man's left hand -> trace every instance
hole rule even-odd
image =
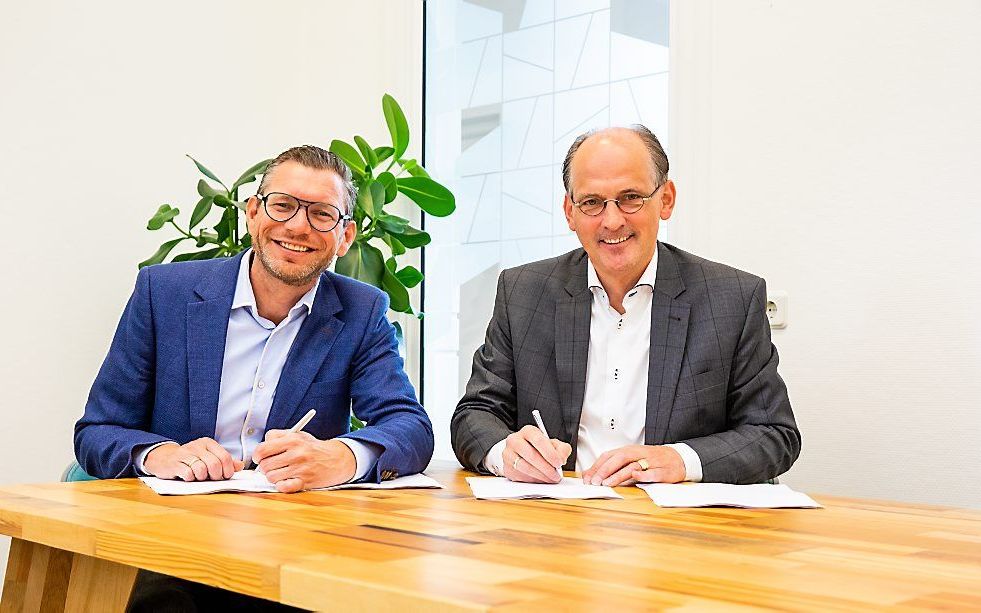
[[[683,481],[686,476],[684,461],[678,452],[667,446],[629,445],[605,452],[599,456],[593,466],[582,473],[583,482],[587,484],[611,486],[627,485],[638,482],[651,482],[674,483]],[[638,460],[645,460],[649,467],[645,470]]]
[[[348,446],[335,439],[323,441],[305,432],[291,432],[284,430],[271,430],[266,433],[265,440],[255,448],[253,459],[267,478],[281,493],[292,493],[307,489],[331,486],[348,482],[356,473],[356,460],[354,454]]]

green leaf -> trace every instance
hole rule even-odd
[[[423,177],[408,177],[397,179],[398,190],[411,199],[427,213],[439,217],[450,215],[455,209],[455,199],[453,194],[444,186],[429,178]]]
[[[382,289],[382,281],[385,268],[383,255],[377,248],[360,240],[355,240],[347,254],[337,260],[335,271],[340,274],[368,283]]]
[[[408,288],[412,288],[419,284],[423,280],[424,276],[419,270],[412,266],[406,266],[406,267],[394,273],[395,275],[404,286]]]
[[[235,201],[222,194],[217,194],[214,198],[214,203],[226,208],[226,209],[234,207],[244,211],[247,209],[247,203],[243,202]]]
[[[401,348],[404,344],[404,335],[400,323],[396,321],[391,323],[395,330],[395,336],[398,344]]]
[[[413,177],[421,177],[430,178],[430,176],[421,165],[419,165],[414,159],[400,160],[397,161],[401,167]]]
[[[367,162],[370,168],[373,168],[378,165],[378,160],[373,149],[370,146],[362,137],[355,135],[354,140],[359,150],[364,158]]]
[[[384,214],[383,210],[385,202],[385,189],[383,185],[376,180],[372,180],[367,189],[363,188],[359,190],[357,200],[358,206],[367,213],[373,217],[377,217]]]
[[[409,220],[393,215],[384,214],[377,217],[378,225],[388,232],[388,233],[398,235],[405,231],[408,228]]]
[[[202,230],[197,238],[196,243],[196,247],[200,248],[206,244],[218,244],[218,234]]]
[[[377,181],[383,185],[385,189],[384,200],[385,204],[392,202],[398,194],[396,179],[392,173],[385,171],[378,176]]]
[[[406,288],[396,276],[386,267],[383,272],[382,289],[388,293],[390,300],[390,307],[393,311],[412,313],[408,292]]]
[[[242,250],[249,249],[252,245],[252,239],[251,235],[247,233],[241,238],[241,242]]]
[[[153,231],[158,230],[163,227],[166,223],[175,218],[179,213],[179,209],[170,207],[170,205],[165,204],[160,206],[155,214],[150,219],[147,224],[147,229]]]
[[[340,140],[336,139],[331,142],[329,150],[340,158],[347,164],[355,177],[363,177],[365,173],[365,163],[356,149],[349,144]]]
[[[188,253],[177,255],[171,261],[176,262],[197,260],[212,259],[223,249],[219,247],[197,252]]]
[[[379,163],[385,160],[394,155],[394,149],[391,147],[384,146],[386,147],[379,147],[374,149],[375,154]]]
[[[235,227],[238,213],[235,207],[232,206],[225,209],[219,221],[213,228],[217,233],[219,242],[223,242],[227,239],[232,236],[234,227]]]
[[[214,200],[212,196],[206,196],[201,198],[193,210],[190,221],[188,231],[192,229],[205,218],[210,211]]]
[[[227,185],[226,187],[217,176],[192,157],[189,155],[186,156],[195,164],[199,171],[207,177],[217,182],[227,189]]]
[[[393,97],[388,94],[384,94],[382,102],[383,110],[386,121],[392,140],[395,156],[399,157],[406,151],[409,140],[409,131],[407,122],[404,113]]]
[[[396,238],[392,234],[387,234],[381,237],[381,238],[389,247],[394,256],[398,256],[406,253],[406,247]]]
[[[230,192],[244,185],[252,182],[256,179],[257,175],[264,174],[268,165],[273,159],[268,159],[254,165],[244,172],[234,183]]]
[[[425,246],[431,242],[431,238],[429,234],[423,231],[410,227],[408,227],[405,232],[392,236],[409,249]]]
[[[163,243],[151,257],[139,263],[138,267],[141,268],[147,266],[161,263],[177,244],[178,244],[187,238],[185,236]]]
[[[353,432],[361,429],[365,427],[365,423],[352,414],[350,417],[350,431]]]
[[[197,191],[200,196],[205,197],[213,197],[218,194],[223,192],[214,188],[204,179],[199,179],[197,186]]]

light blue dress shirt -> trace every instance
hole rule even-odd
[[[215,438],[235,459],[249,461],[256,446],[264,439],[267,420],[283,368],[293,343],[314,302],[320,280],[291,308],[286,318],[277,325],[259,314],[249,274],[252,254],[250,250],[242,257],[228,323],[220,386]],[[350,448],[356,459],[356,471],[352,480],[360,479],[367,473],[377,459],[377,452],[362,442],[346,438],[337,439]],[[150,451],[165,442],[151,446],[139,454],[137,465],[139,471],[146,474],[142,463]]]

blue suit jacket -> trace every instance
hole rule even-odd
[[[89,394],[83,417],[76,423],[74,439],[76,457],[87,473],[103,478],[135,476],[135,454],[145,445],[171,439],[182,444],[201,437],[214,437],[226,333],[241,255],[233,258],[152,266],[140,270],[134,291],[124,311],[107,356]],[[404,372],[392,326],[387,320],[388,297],[377,288],[327,271],[322,276],[312,310],[303,323],[287,357],[267,423],[267,429],[287,429],[312,407],[318,412],[305,430],[321,440],[343,435],[375,446],[381,456],[363,480],[378,481],[424,470],[432,456],[434,444],[432,426]],[[349,433],[350,409],[368,425],[365,429]]]

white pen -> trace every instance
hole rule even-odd
[[[539,411],[537,409],[532,411],[532,415],[539,429],[549,442],[551,438],[548,433],[545,427]],[[563,478],[562,467],[556,467],[557,473],[560,480]]]
[[[300,418],[296,424],[289,429],[289,432],[294,433],[301,431],[312,419],[316,414],[316,409],[310,409],[304,416]],[[255,463],[250,459],[248,466],[251,466]],[[257,466],[256,468],[257,472],[261,472]]]
[[[301,431],[312,419],[316,414],[316,409],[311,409],[291,428],[290,428],[289,432],[294,433]]]

